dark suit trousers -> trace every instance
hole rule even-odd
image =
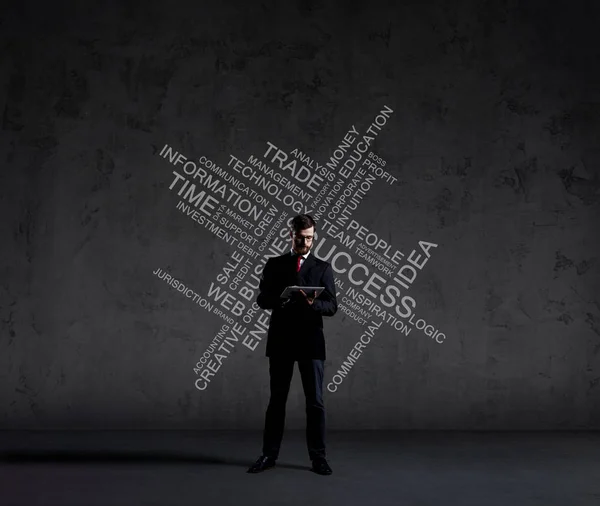
[[[263,455],[278,458],[281,443],[283,436],[285,421],[286,404],[294,368],[295,360],[286,358],[269,357],[270,385],[270,399],[266,414],[263,442]],[[303,360],[297,360],[306,401],[306,439],[309,456],[311,460],[317,457],[325,457],[325,413],[322,394],[324,361],[316,359],[307,359]]]

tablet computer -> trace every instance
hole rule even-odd
[[[312,286],[302,286],[292,285],[294,286],[289,286],[284,289],[280,296],[282,298],[289,298],[293,292],[298,292],[302,289],[306,295],[312,295],[316,290],[316,296],[317,298],[324,289],[324,287]]]

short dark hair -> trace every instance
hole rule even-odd
[[[292,228],[294,232],[298,232],[312,227],[316,228],[316,224],[314,220],[311,215],[307,214],[302,214],[295,216],[292,220],[291,228]]]

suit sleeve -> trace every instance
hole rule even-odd
[[[273,265],[270,258],[264,266],[259,285],[259,293],[256,302],[259,307],[266,310],[271,310],[277,308],[281,305],[280,293],[276,293],[274,286],[275,276]]]
[[[337,307],[336,290],[334,282],[333,271],[331,265],[328,264],[322,275],[321,282],[325,288],[321,294],[314,301],[311,307],[323,316],[333,316],[337,311]]]

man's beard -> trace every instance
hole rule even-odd
[[[306,254],[310,251],[311,247],[312,246],[305,245],[301,245],[295,244],[294,248],[297,253],[302,255]]]

